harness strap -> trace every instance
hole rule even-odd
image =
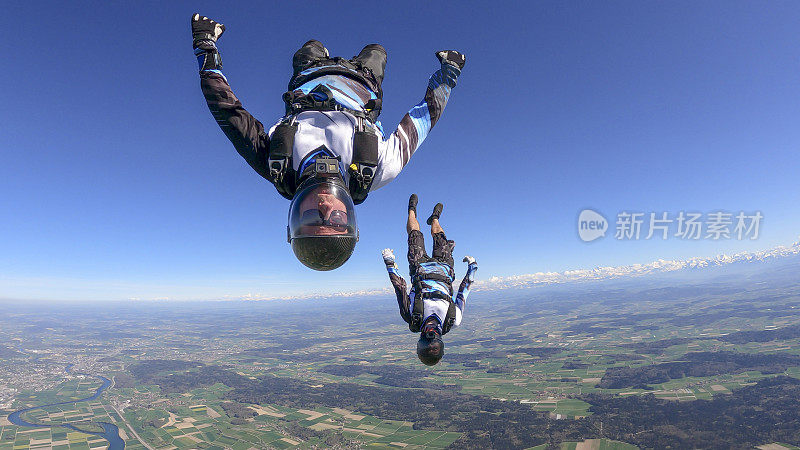
[[[409,323],[409,328],[411,332],[420,332],[424,318],[424,300],[428,298],[436,298],[449,301],[448,310],[442,321],[442,333],[443,335],[450,331],[455,322],[456,316],[456,306],[453,298],[437,292],[423,293],[417,292],[414,303],[413,310],[411,313],[411,320]]]
[[[293,175],[294,171],[291,164],[294,140],[298,127],[295,123],[294,116],[280,123],[274,130],[269,143],[268,166],[270,180],[274,185],[280,194],[287,199],[291,199],[296,188],[296,181],[294,176],[287,175]]]
[[[450,331],[455,322],[456,316],[456,307],[455,303],[451,299],[445,319],[442,324],[442,333],[443,335]]]
[[[411,316],[411,320],[409,326],[410,331],[415,332],[420,332],[424,316],[424,298],[421,293],[417,292],[417,297],[415,297],[413,309]]]
[[[368,130],[366,126],[368,119],[363,117],[357,117],[358,125],[353,137],[353,154],[350,166],[348,168],[350,175],[349,189],[355,206],[362,203],[367,197],[374,180],[375,170],[378,165],[378,136],[373,132]]]
[[[452,284],[453,281],[454,280],[447,275],[443,275],[439,273],[425,273],[416,275],[415,279],[420,281],[424,280],[428,280],[442,282]]]
[[[444,275],[438,271],[427,271],[426,263],[422,263],[417,268],[416,273],[412,278],[412,282],[421,289],[422,281],[431,280],[429,281],[439,282],[447,285],[451,298],[453,294],[453,289],[452,285],[454,281],[454,275],[452,272],[452,268],[448,268],[448,274]]]

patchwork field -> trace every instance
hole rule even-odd
[[[474,293],[463,325],[445,336],[445,357],[437,367],[421,366],[414,354],[415,338],[399,320],[393,298],[263,304],[205,304],[180,307],[117,305],[109,309],[49,311],[45,319],[38,310],[19,306],[0,322],[0,338],[15,345],[0,369],[0,392],[13,392],[0,419],[0,448],[103,448],[109,441],[62,426],[100,432],[100,422],[116,425],[128,449],[163,448],[463,448],[560,446],[569,449],[618,449],[671,445],[676,448],[710,445],[703,436],[714,432],[714,446],[780,448],[800,444],[800,418],[795,404],[800,392],[800,286],[792,276],[780,282],[731,281],[691,284],[631,285]],[[23,420],[52,425],[51,429],[12,426],[5,417],[16,409],[86,398],[100,385],[94,374],[113,379],[114,384],[96,400],[52,406],[23,414]],[[738,436],[736,421],[753,414],[766,414],[762,422],[784,424]],[[368,301],[376,312],[366,317],[343,317],[339,311]]]

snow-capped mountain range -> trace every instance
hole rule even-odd
[[[725,266],[741,263],[754,263],[774,261],[793,256],[800,255],[800,240],[790,246],[779,246],[766,250],[754,252],[745,252],[729,255],[724,254],[709,258],[694,258],[683,260],[668,260],[660,259],[651,263],[612,267],[599,267],[592,269],[580,269],[561,272],[543,272],[505,277],[492,277],[484,281],[476,281],[475,290],[485,290],[518,288],[574,282],[606,280],[665,273],[690,269],[702,269]]]
[[[504,277],[492,277],[486,280],[477,280],[473,285],[472,291],[487,291],[563,284],[567,283],[611,280],[670,273],[678,273],[682,270],[695,271],[740,264],[749,266],[749,263],[764,263],[800,255],[800,241],[788,246],[778,246],[767,250],[752,252],[744,252],[731,255],[724,254],[709,258],[694,258],[683,260],[666,260],[662,259],[646,264],[635,264],[626,266],[606,267],[599,267],[592,269],[579,269],[560,272],[542,272]],[[247,301],[270,300],[297,300],[323,298],[352,298],[395,295],[390,287],[379,287],[377,288],[343,292],[321,293],[317,292],[290,296],[280,296],[257,294],[226,296],[223,300],[243,300]]]

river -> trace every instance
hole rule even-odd
[[[8,420],[14,425],[26,427],[63,427],[84,433],[99,436],[105,439],[109,442],[108,450],[123,450],[126,444],[119,434],[119,428],[114,424],[103,422],[98,422],[104,431],[102,432],[96,432],[81,429],[69,423],[62,423],[55,425],[31,423],[24,420],[21,416],[27,412],[52,406],[83,402],[96,400],[112,384],[110,380],[102,376],[92,376],[102,381],[102,385],[89,397],[81,399],[50,404],[32,407],[19,410],[12,413],[8,416]],[[70,372],[71,364],[65,368],[68,373]]]

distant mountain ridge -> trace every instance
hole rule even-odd
[[[503,277],[492,277],[486,280],[477,279],[473,286],[472,291],[484,291],[532,287],[631,278],[650,275],[681,273],[680,271],[699,273],[707,269],[730,267],[738,265],[747,266],[754,263],[791,262],[793,257],[800,257],[800,241],[788,246],[778,246],[765,250],[753,252],[743,252],[730,255],[723,254],[707,258],[698,257],[682,260],[670,260],[660,259],[650,263],[619,266],[598,267],[593,269],[578,269],[561,272],[541,272]],[[387,286],[378,288],[326,293],[309,293],[290,296],[277,296],[258,294],[225,297],[225,300],[243,300],[248,301],[271,300],[295,300],[318,299],[353,298],[381,296],[394,296],[393,290]]]
[[[767,250],[752,252],[742,252],[731,255],[723,254],[708,258],[697,257],[683,260],[668,260],[660,259],[650,263],[611,267],[599,267],[592,269],[579,269],[562,272],[542,272],[504,277],[492,277],[484,281],[476,281],[474,289],[487,290],[531,287],[543,285],[590,281],[598,281],[682,271],[698,270],[742,264],[777,262],[800,255],[800,241],[788,246],[777,246]]]

